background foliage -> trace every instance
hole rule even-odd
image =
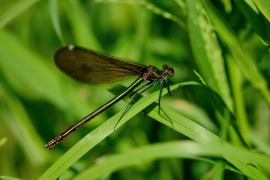
[[[269,89],[270,69],[269,47],[270,37],[270,4],[263,0],[212,0],[175,0],[161,1],[106,0],[86,1],[63,0],[39,1],[35,0],[21,1],[2,0],[0,8],[0,141],[0,175],[2,179],[18,178],[25,179],[67,179],[195,179],[243,179],[247,177],[254,179],[266,179],[270,178],[269,159],[266,155],[270,155],[270,113],[269,109],[270,101]],[[49,140],[58,135],[74,123],[112,98],[120,91],[115,88],[90,86],[78,83],[61,73],[54,64],[54,54],[61,46],[74,44],[115,56],[133,59],[145,64],[160,67],[165,63],[174,67],[175,76],[169,79],[171,83],[182,85],[172,97],[166,96],[162,97],[162,106],[173,121],[173,125],[159,113],[155,102],[158,97],[158,86],[145,93],[147,96],[138,100],[121,122],[115,132],[113,129],[129,99],[120,102],[74,133],[50,151],[42,148]],[[193,70],[199,73],[209,87],[216,91],[218,95],[194,82],[199,80]],[[127,81],[125,86],[133,81]]]

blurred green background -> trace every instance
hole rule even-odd
[[[37,179],[58,159],[84,136],[127,106],[128,98],[118,103],[78,130],[50,151],[43,148],[46,143],[76,122],[114,97],[113,91],[108,91],[108,87],[98,87],[81,84],[64,75],[54,64],[54,53],[62,46],[73,44],[115,56],[136,60],[146,65],[154,65],[159,68],[165,63],[173,67],[175,72],[174,77],[168,79],[173,84],[190,81],[199,81],[193,70],[197,72],[203,77],[206,84],[216,91],[235,115],[240,133],[252,149],[248,151],[270,154],[270,113],[269,109],[270,101],[269,89],[270,71],[269,45],[270,39],[270,6],[263,0],[246,1],[238,0],[190,0],[186,1],[178,0],[133,1],[81,0],[19,1],[2,0],[0,8],[0,155],[0,176],[28,179]],[[94,166],[108,156],[115,154],[122,154],[134,149],[162,142],[194,140],[200,144],[204,144],[193,137],[177,132],[170,124],[166,126],[140,111],[137,115],[99,143],[62,174],[60,179],[71,179],[88,168]],[[243,179],[248,175],[233,163],[219,158],[209,158],[201,159],[197,156],[181,158],[171,155],[170,158],[154,158],[145,162],[138,162],[118,171],[110,171],[99,178],[103,179]],[[173,110],[212,133],[209,137],[216,135],[233,146],[239,147],[243,146],[236,134],[211,103],[212,96],[207,94],[204,88],[189,85],[182,87],[171,97],[167,95],[162,98],[162,106]],[[261,177],[270,178],[270,171],[264,168],[258,170]],[[157,86],[143,95],[147,95],[159,89]],[[201,132],[194,130],[199,138]],[[128,85],[133,81],[128,81],[123,84]]]

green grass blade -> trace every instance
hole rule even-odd
[[[58,5],[59,1],[57,0],[49,0],[50,14],[54,28],[58,37],[63,45],[66,45],[66,43],[62,33],[60,24],[59,20],[59,16],[58,12],[59,14]]]
[[[74,180],[89,179],[96,179],[111,173],[131,166],[135,166],[145,162],[154,161],[159,159],[170,158],[180,158],[195,159],[211,163],[215,163],[207,158],[201,158],[200,156],[206,157],[210,157],[220,158],[229,157],[233,158],[236,157],[242,161],[253,161],[253,159],[257,159],[254,162],[269,170],[270,158],[263,155],[252,153],[246,150],[234,147],[227,144],[223,143],[216,145],[204,145],[191,141],[171,141],[173,142],[158,143],[145,146],[134,149],[129,151],[125,153],[115,155],[107,157],[104,157],[100,163],[90,167],[82,173],[75,177]],[[231,167],[225,167],[222,163],[220,167],[221,169],[226,168],[231,169]],[[253,178],[256,176],[250,176],[244,172],[243,174],[249,177]],[[249,164],[245,164],[242,168],[248,168]],[[263,180],[266,178],[262,176]]]
[[[234,32],[230,27],[228,23],[211,3],[211,2],[207,0],[203,0],[202,3],[203,6],[210,19],[215,26],[216,31],[217,31],[219,36],[226,47],[231,54],[234,59],[237,63],[245,76],[252,84],[252,85],[260,91],[270,106],[270,96],[269,91],[267,87],[266,79],[263,77],[247,52],[243,49],[241,44],[236,37],[235,33]]]
[[[195,56],[195,60],[198,65],[203,76],[208,85],[213,89],[219,93],[228,106],[232,109],[232,99],[230,95],[230,92],[227,78],[224,65],[224,60],[222,56],[222,51],[219,45],[216,35],[207,15],[204,11],[200,4],[193,0],[189,0],[191,1],[187,1],[187,7],[190,15],[188,17],[188,23],[190,39],[192,50]]]
[[[11,21],[16,17],[27,10],[29,8],[37,2],[39,1],[37,0],[29,0],[27,1],[20,1],[11,8],[7,9],[9,10],[5,12],[7,13],[4,13],[0,18],[0,28],[4,27],[5,25]]]
[[[163,108],[165,112],[166,112],[173,122],[174,124],[174,130],[178,131],[179,132],[201,144],[213,145],[217,145],[225,141],[222,140],[222,139],[217,136],[206,129],[197,124],[190,120],[184,117],[168,108],[164,107]],[[237,168],[243,173],[247,175],[256,179],[266,179],[264,174],[260,171],[252,166],[253,165],[247,166],[245,165],[250,164],[254,163],[252,162],[248,162],[247,160],[243,160],[236,157],[225,157],[225,159],[235,166]],[[165,119],[160,116],[158,112],[158,108],[157,107],[152,111],[148,114],[148,115],[153,118],[170,127],[171,127],[171,124]],[[144,110],[149,111],[148,107]]]
[[[268,24],[270,21],[270,5],[269,1],[265,0],[253,0],[253,1],[260,10],[264,16],[268,19]],[[268,33],[269,35],[269,32]]]
[[[212,179],[215,180],[222,180],[224,176],[224,169],[225,171],[224,162],[222,160],[218,160],[214,165],[213,170],[213,174]]]
[[[261,0],[235,0],[235,2],[241,11],[250,23],[252,26],[252,27],[260,37],[265,44],[269,46],[270,44],[270,40],[269,31],[270,30],[265,27],[267,27],[267,25],[269,29],[269,22],[268,21],[268,25],[263,21],[265,21],[265,19],[262,15],[261,17],[261,11],[260,13],[259,8],[262,12],[266,12],[264,15],[270,17],[269,15],[269,11],[267,12],[267,9],[269,9],[269,4],[267,8],[267,3],[263,0],[259,1]],[[260,6],[264,3],[263,7]],[[268,20],[269,21],[269,17]]]
[[[248,134],[250,125],[247,116],[248,116],[246,112],[244,100],[243,90],[242,88],[243,84],[243,80],[241,74],[241,72],[239,68],[236,63],[228,53],[226,56],[226,57],[228,69],[232,91],[233,96],[235,105],[235,110],[234,112],[237,118],[237,124],[241,133],[248,144],[250,144],[250,137]]]

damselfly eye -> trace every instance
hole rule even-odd
[[[168,65],[164,64],[162,67],[162,71],[164,75],[167,75],[171,77],[174,75],[174,71],[172,67],[171,69]]]
[[[162,67],[163,72],[164,71],[168,69],[169,68],[168,65],[164,64]]]
[[[170,69],[167,69],[167,72],[168,76],[172,77],[174,74],[174,70],[172,68],[168,68]]]

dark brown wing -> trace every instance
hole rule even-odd
[[[134,61],[109,56],[86,49],[81,47],[77,47],[72,45],[61,48],[57,51],[55,55],[55,61],[58,67],[68,75],[80,82],[91,84],[107,84],[112,83],[121,82],[130,78],[134,76],[139,76],[143,74],[147,70],[147,66]]]

